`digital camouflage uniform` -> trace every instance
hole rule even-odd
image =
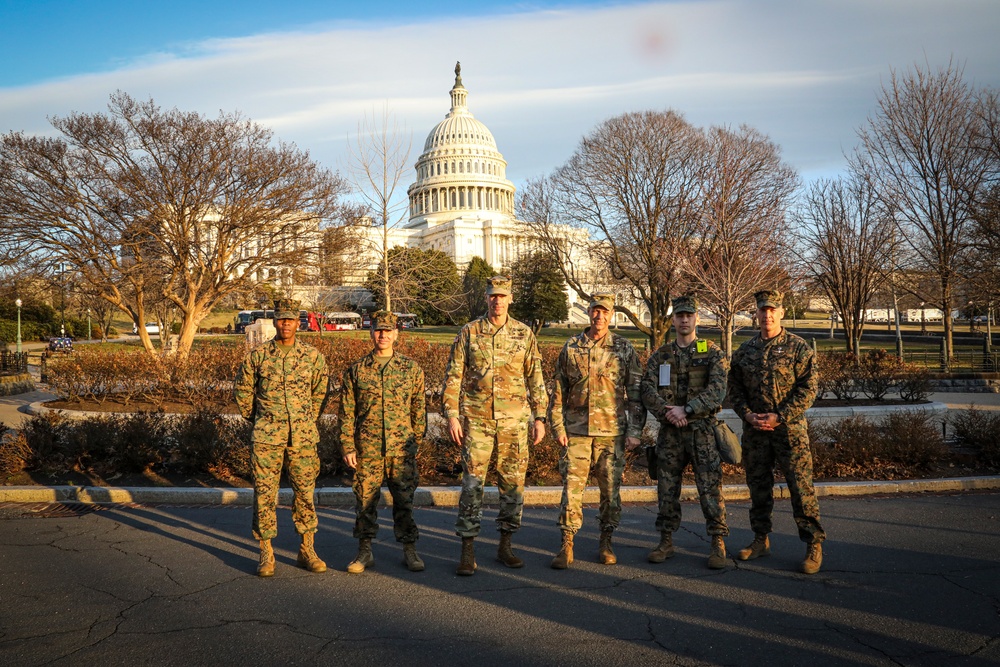
[[[814,402],[817,392],[817,373],[814,366],[814,353],[805,340],[782,329],[778,335],[766,341],[758,334],[741,345],[733,355],[729,394],[734,411],[744,420],[742,443],[747,482],[751,496],[750,523],[756,535],[767,535],[772,529],[774,466],[777,461],[785,477],[791,497],[792,507],[800,538],[807,543],[822,542],[826,536],[820,524],[819,509],[813,486],[813,463],[809,444],[805,412]],[[745,423],[746,414],[751,413],[777,413],[780,424],[771,432],[757,430]]]
[[[544,415],[547,399],[542,372],[542,362],[534,334],[528,326],[509,317],[502,327],[496,327],[484,316],[465,325],[454,341],[447,366],[443,399],[445,419],[460,418],[463,423],[464,441],[462,451],[463,478],[456,532],[461,537],[476,537],[481,529],[483,485],[494,446],[497,450],[497,468],[500,503],[497,524],[501,532],[514,532],[520,527],[528,456],[528,435],[532,417]]]
[[[564,486],[558,523],[562,530],[575,534],[583,524],[582,502],[591,469],[595,466],[600,495],[599,521],[602,531],[615,529],[619,524],[621,512],[620,488],[625,461],[624,454],[625,437],[641,437],[645,416],[639,395],[641,372],[638,356],[632,344],[626,338],[610,332],[597,342],[584,332],[569,339],[561,350],[556,366],[556,382],[549,413],[554,437],[568,436],[569,444],[562,453],[559,464]]]
[[[326,395],[328,382],[326,361],[322,354],[311,346],[296,341],[286,353],[273,339],[251,351],[245,358],[236,375],[234,393],[241,415],[254,423],[251,460],[254,485],[254,504],[253,535],[259,540],[270,540],[277,535],[276,510],[281,470],[287,456],[288,474],[294,491],[293,520],[298,534],[314,533],[318,525],[314,502],[315,482],[319,472],[317,420]]]
[[[414,543],[418,537],[418,529],[413,517],[413,496],[420,481],[415,458],[426,427],[424,373],[415,361],[395,352],[383,367],[372,351],[346,370],[343,377],[338,421],[339,439],[344,455],[357,451],[358,461],[354,477],[353,488],[356,498],[356,521],[353,534],[356,539],[374,539],[378,528],[377,510],[382,482],[386,479],[393,501],[394,536],[399,543]]]
[[[657,486],[659,508],[655,526],[662,533],[673,533],[679,529],[681,521],[680,496],[683,472],[688,463],[692,465],[708,535],[725,536],[729,533],[724,499],[721,492],[721,461],[714,433],[717,414],[726,395],[727,362],[720,348],[710,341],[697,339],[685,348],[679,347],[675,340],[662,346],[649,358],[641,384],[642,403],[660,422],[656,446]],[[691,409],[687,415],[688,425],[680,428],[674,426],[665,418],[670,406],[686,406]],[[661,364],[670,364],[670,386],[659,387],[660,368]]]

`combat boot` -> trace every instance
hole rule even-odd
[[[662,532],[660,542],[657,547],[648,554],[647,560],[652,563],[661,563],[674,555],[674,547],[672,543],[672,532]]]
[[[311,532],[302,534],[300,548],[297,559],[298,565],[314,573],[321,573],[326,571],[327,567],[324,561],[319,558],[315,551],[314,544],[314,533]]]
[[[459,576],[470,576],[475,573],[477,566],[475,559],[474,541],[474,537],[462,537],[462,546],[460,562],[456,572]]]
[[[708,569],[723,569],[727,566],[726,549],[722,535],[714,535],[712,538],[712,544],[710,554],[707,563]]]
[[[512,551],[511,540],[512,533],[508,532],[501,532],[500,540],[497,555],[497,559],[509,568],[521,568],[524,564],[523,560],[516,556]]]
[[[820,570],[822,562],[822,544],[818,542],[808,544],[805,558],[802,564],[802,572],[806,574],[815,574]]]
[[[574,538],[574,534],[569,531],[562,531],[562,542],[561,549],[551,562],[551,568],[560,570],[567,569],[573,562],[574,558],[573,554]]]
[[[262,577],[269,577],[274,575],[275,571],[275,559],[270,540],[260,540],[260,553],[259,562],[257,570],[257,576]]]
[[[752,543],[745,548],[739,551],[737,556],[741,561],[751,560],[760,557],[770,555],[769,542],[768,534],[756,534]]]
[[[425,569],[424,563],[415,550],[415,543],[406,543],[403,547],[404,561],[409,571],[414,572],[419,572]]]
[[[347,572],[352,573],[360,573],[364,572],[366,568],[371,567],[374,563],[374,559],[371,547],[371,538],[361,538],[359,541],[359,548],[357,556],[347,567]]]
[[[601,534],[599,545],[598,562],[605,565],[610,565],[618,563],[616,556],[613,551],[611,542],[613,529],[604,529]]]

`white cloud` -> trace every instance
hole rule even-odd
[[[978,85],[1000,86],[1000,41],[992,34],[1000,16],[1000,3],[984,0],[888,0],[880,2],[829,0],[822,2],[732,0],[728,2],[672,2],[474,18],[436,19],[406,25],[334,24],[309,32],[270,34],[186,44],[175,53],[153,53],[116,71],[0,90],[0,129],[47,132],[46,116],[103,109],[109,94],[118,88],[138,97],[152,96],[160,105],[214,113],[235,110],[272,127],[280,138],[295,142],[330,167],[343,164],[346,137],[354,132],[361,115],[386,104],[413,133],[414,159],[427,132],[447,113],[455,60],[461,60],[471,111],[492,129],[515,181],[546,172],[565,161],[581,137],[604,118],[627,111],[670,106],[698,125],[748,123],[771,135],[793,165],[809,174],[830,172],[842,166],[841,153],[855,144],[854,132],[873,107],[880,82],[892,67],[903,68],[926,61],[935,67],[954,57]]]

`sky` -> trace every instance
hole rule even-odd
[[[607,118],[631,111],[674,109],[696,126],[747,124],[763,132],[781,147],[783,157],[807,181],[839,174],[892,71],[958,65],[973,86],[1000,88],[1000,0],[698,0],[658,2],[539,0],[530,2],[351,0],[241,0],[176,0],[154,3],[131,0],[0,0],[0,132],[53,133],[48,117],[106,110],[109,96],[118,89],[163,106],[211,115],[236,111],[272,129],[278,139],[295,143],[326,167],[346,171],[349,142],[364,117],[388,108],[412,139],[412,166],[429,131],[448,113],[456,60],[461,62],[470,111],[492,131],[515,185],[552,172],[569,159],[581,139]]]

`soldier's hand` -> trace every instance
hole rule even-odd
[[[344,455],[343,458],[344,462],[348,467],[352,469],[356,469],[357,465],[357,452],[352,452]]]
[[[686,413],[683,406],[672,406],[667,413],[667,420],[673,425],[678,428],[686,426],[688,423]]]
[[[630,451],[640,446],[641,442],[641,438],[631,437],[626,437],[626,450]]]
[[[559,435],[556,439],[559,444],[564,448],[568,446],[569,442],[568,435]]]
[[[453,442],[459,445],[462,445],[464,436],[461,421],[460,419],[453,417],[449,419],[449,434]]]
[[[534,432],[533,445],[539,444],[543,439],[545,435],[545,423],[539,420],[534,420]]]
[[[765,431],[772,431],[779,425],[778,416],[774,413],[760,413],[758,415],[759,429]]]

